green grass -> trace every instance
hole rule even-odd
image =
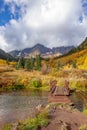
[[[24,122],[19,123],[18,128],[18,130],[34,130],[39,126],[47,126],[49,122],[49,117],[47,113],[46,112],[42,112],[42,113],[38,115],[38,116],[34,118],[28,119]]]
[[[35,129],[39,126],[47,126],[49,122],[49,116],[47,112],[45,111],[41,112],[40,114],[33,118],[26,119],[25,121],[21,122],[18,123],[17,129],[20,130],[37,130]],[[12,126],[11,125],[7,125],[2,129],[5,130],[12,130]]]
[[[11,127],[12,129],[11,125],[7,125],[2,129],[5,130],[12,130]],[[1,130],[1,129],[0,128],[0,130]]]

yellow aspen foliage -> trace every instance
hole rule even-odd
[[[1,64],[6,64],[6,60],[4,60],[0,59],[0,64],[3,65]]]
[[[72,69],[72,65],[68,64],[67,64],[63,66],[63,69],[66,70],[71,70]]]
[[[86,56],[84,63],[84,68],[87,69],[87,58]]]
[[[10,62],[10,65],[15,66],[17,63],[18,62]]]
[[[87,56],[86,56],[83,64],[79,65],[78,68],[81,69],[86,70],[87,68]]]

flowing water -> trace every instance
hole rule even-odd
[[[48,100],[48,94],[46,92],[36,91],[31,91],[25,92],[27,91],[24,91],[20,92],[16,92],[6,93],[0,94],[0,126],[3,126],[4,124],[16,122],[20,120],[20,119],[22,120],[26,118],[31,116],[34,111],[35,107],[40,104],[46,105]]]

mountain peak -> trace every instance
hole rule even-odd
[[[30,48],[23,49],[22,51],[25,56],[25,57],[31,54],[33,54],[37,52],[42,55],[50,54],[54,54],[58,53],[59,55],[59,53],[63,54],[67,52],[73,48],[72,46],[70,47],[71,46],[65,47],[56,47],[51,49],[51,48],[46,47],[43,45],[39,43],[36,44],[36,45]],[[15,57],[18,57],[20,53],[20,50],[19,52],[17,51],[13,51],[9,53],[11,54],[11,55]]]
[[[39,43],[38,43],[30,49],[32,50],[30,51],[37,51],[37,49],[40,53],[40,54],[44,53],[43,54],[47,52],[50,52],[51,50],[51,49],[46,47],[43,45]]]
[[[34,46],[32,47],[43,47],[45,45],[43,45],[39,43],[38,43]]]

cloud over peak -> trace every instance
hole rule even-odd
[[[10,13],[15,16],[17,12],[18,18],[13,17],[15,18],[10,19],[8,23],[2,26],[0,26],[0,48],[7,50],[7,51],[15,49],[22,49],[26,47],[30,47],[36,44],[37,43],[41,43],[47,46],[51,47],[55,46],[59,46],[66,45],[64,46],[71,45],[75,45],[82,41],[87,35],[87,15],[86,15],[84,7],[86,8],[87,7],[83,6],[85,4],[86,6],[87,2],[87,1],[77,0],[54,0],[56,1],[50,0],[24,0],[4,0],[4,4],[9,6],[10,10]]]

